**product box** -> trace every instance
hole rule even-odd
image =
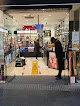
[[[70,83],[75,83],[75,76],[71,76],[70,79]]]

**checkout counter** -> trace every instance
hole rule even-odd
[[[21,47],[20,50],[20,56],[23,57],[35,57],[36,56],[34,51],[34,47]],[[39,52],[38,56],[41,57],[41,52]],[[17,53],[19,51],[18,49]]]
[[[49,68],[58,69],[58,65],[56,56],[55,51],[54,51],[50,48],[46,47],[45,46],[44,51],[43,59],[46,64]],[[66,58],[66,52],[63,52],[63,57],[64,55],[63,59],[64,57],[64,69],[68,69],[68,58]]]

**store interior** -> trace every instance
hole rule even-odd
[[[1,64],[0,63],[1,69],[1,76],[4,76],[4,78],[7,76],[12,76],[16,75],[17,76],[28,75],[32,75],[32,67],[33,61],[37,61],[38,65],[38,75],[53,75],[51,76],[57,75],[58,71],[58,67],[57,65],[55,53],[53,49],[54,48],[47,45],[51,43],[50,41],[51,37],[55,37],[55,38],[60,40],[61,41],[64,53],[64,69],[62,73],[63,76],[69,76],[68,65],[68,61],[66,55],[66,51],[68,46],[69,36],[69,9],[64,9],[64,8],[62,9],[38,9],[20,10],[8,10],[4,12],[0,11],[1,24],[0,31],[2,32],[0,32],[3,42],[1,42],[3,46],[4,51],[2,52],[4,53],[3,57],[3,59],[1,53],[1,60],[3,60]],[[42,47],[43,47],[40,51],[39,55],[38,60],[36,60],[34,50],[34,41],[38,38],[40,42],[39,42]],[[20,56],[25,58],[26,65],[25,65],[22,67],[15,67],[15,65],[16,59],[20,57]],[[20,54],[19,51],[19,46],[20,48]],[[53,59],[53,64],[52,62]]]

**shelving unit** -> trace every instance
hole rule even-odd
[[[5,80],[6,74],[6,72],[7,68],[6,70],[5,59],[5,54],[7,49],[6,46],[7,48],[6,43],[7,37],[6,37],[8,33],[8,31],[4,28],[0,28],[0,80]]]

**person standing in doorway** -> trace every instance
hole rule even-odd
[[[35,40],[35,51],[36,59],[37,59],[39,52],[40,47],[39,40],[38,38],[36,42]]]
[[[57,76],[55,76],[57,80],[58,79],[62,79],[61,75],[64,64],[63,66],[64,62],[63,61],[63,51],[61,43],[57,38],[56,40],[53,36],[51,39],[51,43],[54,43],[55,45],[55,52],[58,63],[59,72]]]

